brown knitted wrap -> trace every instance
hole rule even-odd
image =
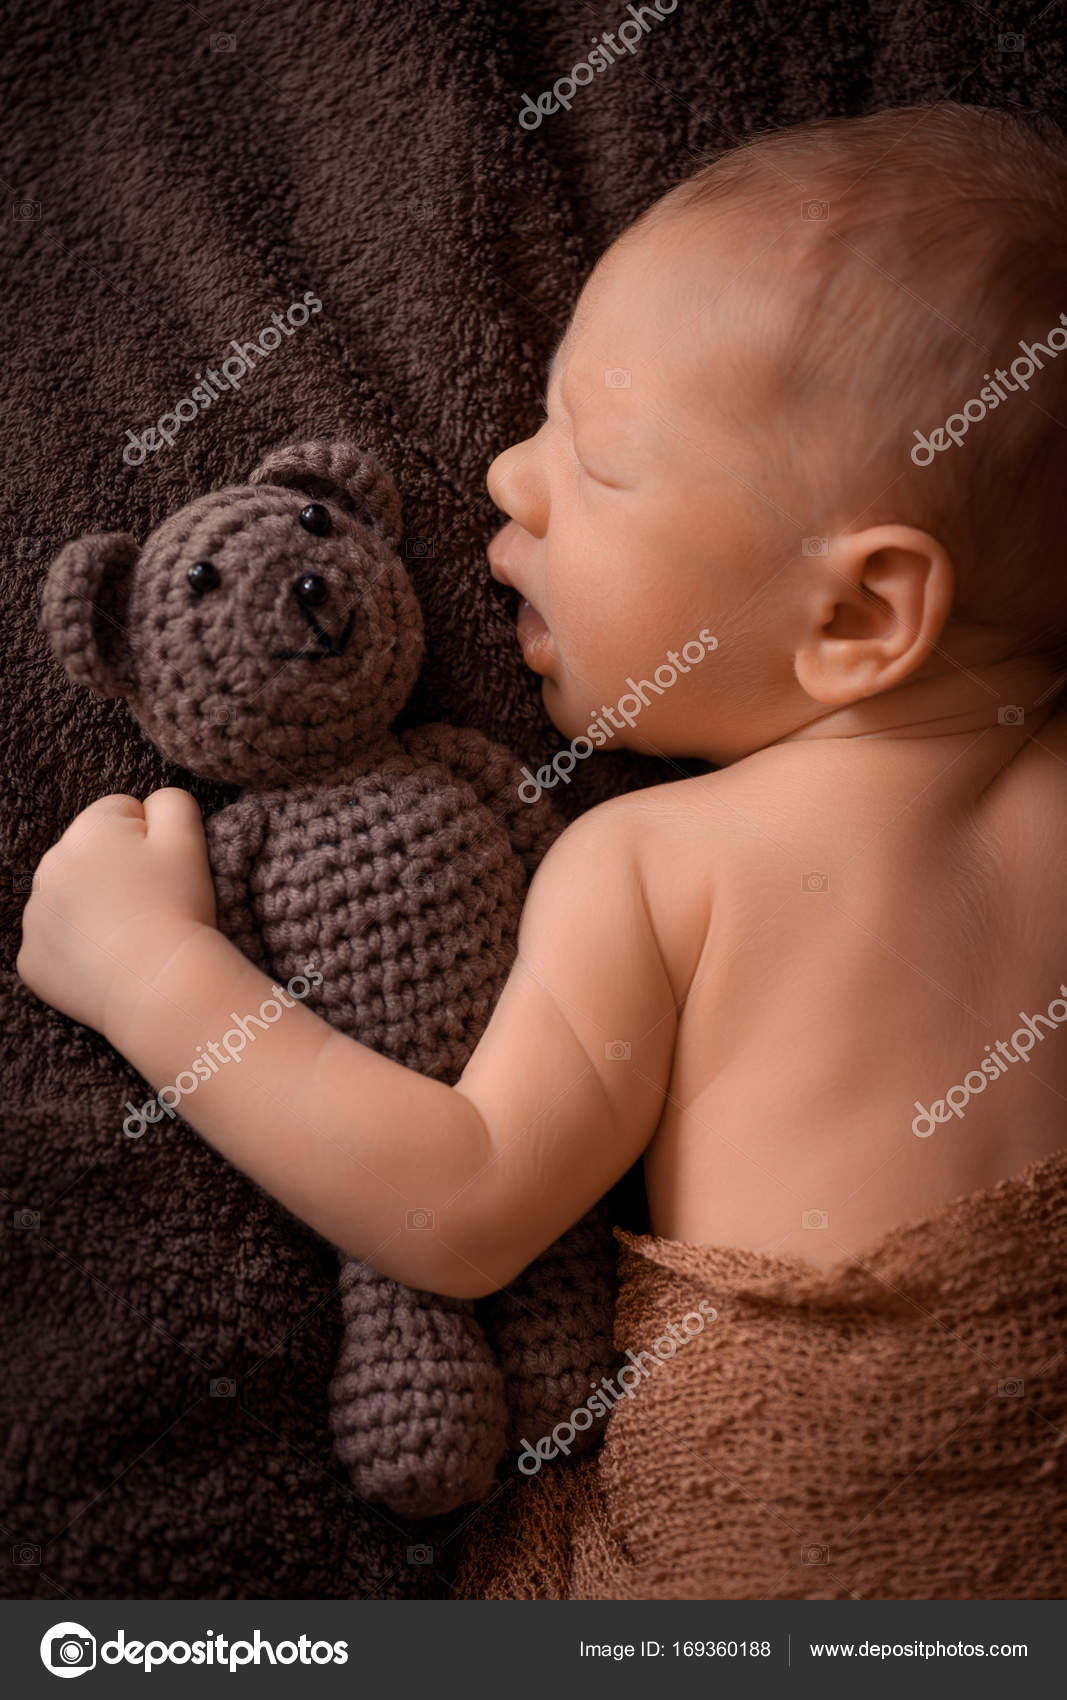
[[[162,523],[141,549],[124,534],[80,539],[64,548],[47,577],[42,616],[56,654],[72,677],[105,695],[123,695],[145,731],[170,758],[196,773],[242,787],[241,796],[205,822],[221,927],[249,958],[283,983],[313,967],[323,978],[305,1000],[332,1024],[405,1065],[447,1082],[456,1080],[482,1032],[512,963],[526,881],[561,824],[545,802],[520,803],[514,758],[476,732],[439,725],[389,732],[412,688],[423,656],[422,621],[413,588],[396,551],[401,507],[393,482],[371,455],[349,443],[309,442],[276,449],[254,470],[249,483],[204,495]],[[411,1291],[355,1261],[342,1259],[343,1338],[329,1397],[337,1449],[359,1494],[409,1516],[432,1515],[486,1495],[507,1448],[556,1426],[611,1364],[614,1260],[606,1219],[598,1212],[575,1226],[509,1289],[480,1304]]]
[[[632,1357],[630,1397],[617,1393],[600,1452],[572,1468],[556,1458],[471,1523],[455,1585],[458,1598],[626,1600],[866,1599],[1059,1600],[1067,1597],[1067,1295],[1067,1148],[999,1182],[951,1201],[929,1216],[895,1226],[861,1252],[827,1268],[746,1248],[696,1245],[622,1231],[616,1345]]]

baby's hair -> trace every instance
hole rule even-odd
[[[1024,648],[1067,645],[1067,578],[1061,509],[1067,494],[1067,143],[1054,123],[1032,116],[947,103],[817,121],[756,136],[690,176],[644,214],[636,230],[665,215],[705,213],[712,219],[761,220],[768,237],[766,260],[797,309],[774,359],[794,443],[820,447],[826,486],[811,485],[811,455],[803,462],[807,488],[830,508],[844,500],[850,511],[826,512],[826,524],[896,522],[918,525],[937,536],[954,560],[958,584],[956,618],[1018,625]]]

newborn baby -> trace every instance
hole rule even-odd
[[[509,518],[489,549],[493,576],[522,597],[517,636],[562,734],[718,766],[593,808],[564,833],[539,868],[526,903],[517,962],[475,1055],[455,1087],[428,1080],[342,1036],[298,1003],[188,1103],[188,1119],[211,1144],[330,1241],[407,1285],[465,1297],[496,1291],[578,1220],[643,1153],[653,1232],[669,1239],[787,1255],[820,1269],[858,1255],[893,1228],[1011,1175],[1064,1144],[1067,1038],[1047,1016],[1018,1040],[1021,1017],[1067,995],[1059,848],[1067,837],[1067,719],[1059,709],[1067,640],[1060,508],[1067,479],[1067,274],[1061,157],[1014,120],[949,107],[822,123],[770,136],[726,155],[657,202],[602,256],[555,351],[542,426],[493,462],[489,493]],[[189,794],[169,788],[146,798],[105,797],[84,811],[42,860],[25,914],[19,975],[41,998],[101,1032],[154,1084],[172,1081],[205,1037],[270,997],[270,982],[219,934],[199,810]],[[413,1213],[433,1211],[433,1230],[405,1231]],[[641,706],[621,718],[610,709],[627,691]]]

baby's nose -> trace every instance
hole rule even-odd
[[[525,530],[538,535],[541,528],[540,515],[543,497],[532,454],[533,438],[505,449],[493,462],[487,474],[487,487],[493,503]]]

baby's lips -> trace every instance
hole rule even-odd
[[[547,660],[547,649],[550,639],[549,627],[539,612],[528,600],[523,599],[520,604],[516,625],[516,633],[527,664],[534,672],[544,672]]]
[[[492,542],[487,551],[491,575],[496,581],[509,588],[519,591],[520,599],[516,623],[516,633],[527,663],[533,671],[542,672],[546,670],[545,648],[549,640],[549,629],[543,617],[531,602],[523,594],[507,562],[495,553]]]

